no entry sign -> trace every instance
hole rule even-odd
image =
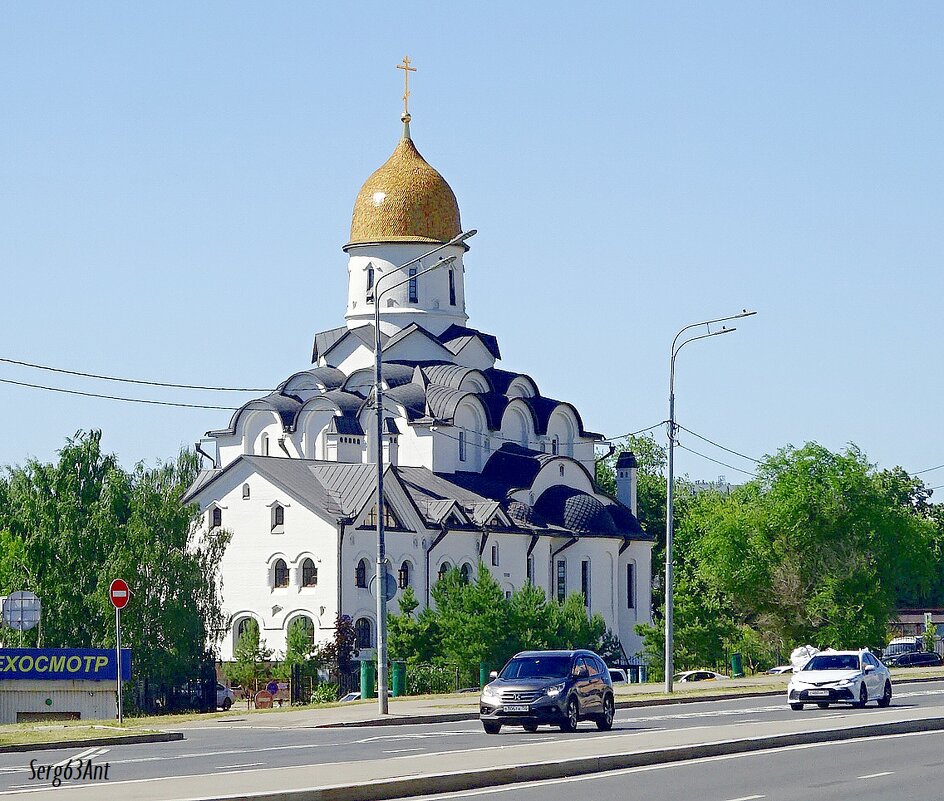
[[[109,591],[109,595],[111,602],[116,609],[123,609],[128,603],[130,599],[130,592],[127,583],[121,579],[116,579],[111,582]]]

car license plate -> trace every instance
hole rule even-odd
[[[830,694],[828,690],[808,690],[808,696],[823,697],[828,697]]]
[[[523,704],[510,704],[504,706],[504,711],[509,712],[513,712],[526,713],[530,711],[529,705]]]

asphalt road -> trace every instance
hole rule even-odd
[[[615,738],[626,738],[626,750],[646,747],[646,733],[673,730],[710,729],[716,726],[737,724],[746,736],[751,736],[753,727],[808,716],[811,720],[828,721],[836,727],[872,722],[880,712],[872,705],[863,710],[840,707],[823,710],[812,707],[799,713],[790,711],[782,697],[748,698],[618,710],[613,732],[598,733],[593,723],[582,723],[577,733],[565,734],[545,726],[532,735],[516,727],[505,728],[498,736],[485,735],[478,721],[375,727],[324,729],[274,726],[267,715],[262,726],[210,721],[185,728],[185,741],[82,749],[77,748],[0,754],[0,794],[37,788],[28,764],[54,764],[71,759],[91,757],[94,764],[110,763],[109,780],[155,779],[189,775],[230,775],[246,770],[402,758],[420,755],[442,755],[444,767],[455,763],[449,756],[507,745],[530,744],[539,755],[542,746],[568,739],[605,738],[610,746]],[[944,717],[944,680],[897,686],[892,709],[940,707]]]
[[[499,788],[413,798],[409,801],[433,801],[474,798],[478,801],[570,801],[592,797],[593,801],[624,801],[629,798],[650,801],[678,801],[690,798],[705,801],[792,801],[811,799],[818,801],[863,801],[867,799],[914,799],[918,801],[935,801],[944,797],[944,732],[932,732],[801,746],[595,774],[571,778],[510,785]]]

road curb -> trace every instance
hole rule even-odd
[[[181,732],[160,732],[162,733],[120,736],[114,737],[102,737],[74,740],[8,745],[0,745],[0,753],[58,749],[75,747],[80,748],[107,745],[120,745],[178,741],[185,738]]]
[[[805,744],[841,741],[875,736],[933,731],[944,731],[944,718],[930,718],[837,729],[794,733],[690,745],[647,751],[537,763],[458,773],[446,773],[404,778],[376,780],[368,784],[335,786],[294,790],[200,797],[199,801],[377,801],[451,792],[459,792],[531,781],[563,778],[644,766],[677,762]]]

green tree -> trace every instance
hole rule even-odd
[[[268,678],[270,671],[267,662],[273,653],[261,641],[260,632],[258,624],[254,619],[249,619],[234,649],[234,660],[226,666],[226,674],[231,683],[241,686],[247,695],[253,695],[259,688],[259,683]]]
[[[180,497],[199,472],[196,456],[183,451],[176,461],[150,470],[139,464],[131,473],[122,469],[114,456],[102,452],[100,431],[78,432],[60,451],[57,463],[29,460],[24,467],[8,468],[0,481],[0,531],[4,531],[2,547],[13,558],[1,560],[0,581],[18,589],[31,589],[43,600],[42,626],[27,633],[27,643],[52,647],[77,646],[114,647],[114,614],[107,595],[112,578],[126,578],[132,590],[131,602],[122,613],[123,644],[133,649],[133,677],[169,685],[194,677],[223,625],[219,596],[218,566],[229,537],[220,531],[196,538],[197,508],[182,506]]]

